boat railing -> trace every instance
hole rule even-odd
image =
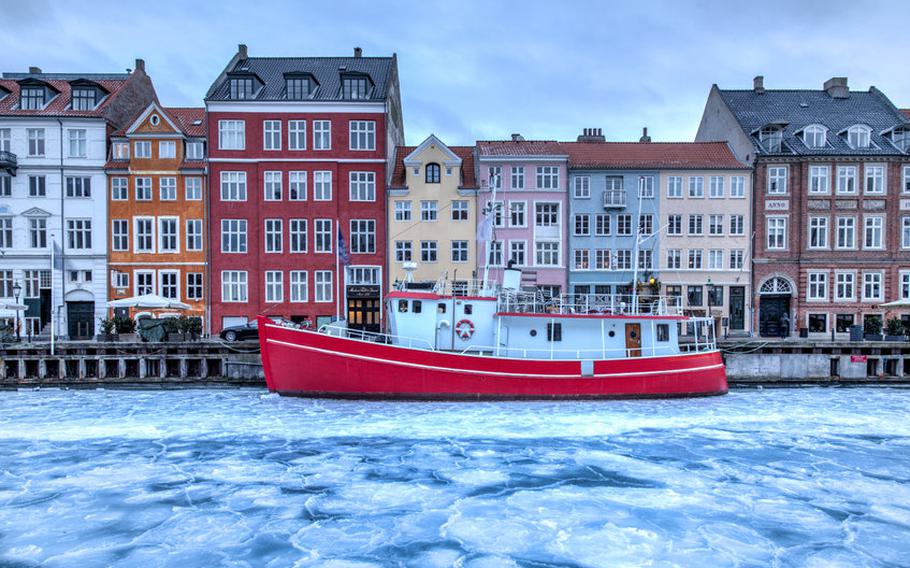
[[[459,353],[463,355],[467,354],[490,355],[509,358],[564,360],[578,359],[576,360],[591,359],[604,360],[612,358],[630,358],[648,356],[652,357],[694,353],[711,351],[716,349],[716,345],[709,342],[680,344],[677,350],[673,345],[654,346],[635,348],[567,349],[523,348],[500,346],[497,350],[496,346],[488,346],[470,345]]]
[[[499,310],[506,312],[529,313],[628,315],[628,316],[643,315],[678,316],[683,315],[681,298],[674,296],[603,294],[564,294],[556,296],[548,296],[538,292],[516,292],[502,291],[499,296]]]
[[[459,279],[453,280],[447,280],[441,277],[437,282],[433,290],[437,294],[445,296],[482,296],[490,293],[490,290],[485,290],[482,280],[470,279],[463,280]]]
[[[374,343],[393,344],[398,346],[424,350],[435,350],[434,345],[424,339],[378,332],[346,328],[331,323],[322,325],[317,332],[336,337],[340,337]]]

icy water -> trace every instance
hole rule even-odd
[[[579,403],[378,403],[285,399],[256,390],[0,392],[0,566],[409,566],[520,567],[643,566],[910,566],[910,389],[826,389],[735,391],[726,397],[688,400]]]

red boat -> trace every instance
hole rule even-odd
[[[285,396],[403,399],[575,399],[717,396],[727,393],[725,369],[713,335],[712,319],[687,317],[665,299],[574,296],[554,298],[525,294],[506,286],[492,294],[466,295],[463,285],[452,293],[439,286],[432,291],[397,290],[385,299],[391,328],[389,333],[369,333],[348,329],[342,321],[314,330],[259,317],[261,352],[268,389]],[[684,325],[694,341],[680,343],[678,337]],[[509,275],[503,280],[520,281],[520,276]]]

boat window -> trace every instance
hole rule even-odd
[[[408,301],[406,300],[399,300],[398,307],[398,311],[402,313],[408,312]]]
[[[447,308],[445,303],[439,303],[438,306],[438,313],[442,313],[442,314],[446,313]]]
[[[537,331],[535,329],[531,329],[529,333],[531,337],[535,337],[537,335]]]
[[[657,342],[668,342],[670,338],[669,337],[669,324],[657,324],[656,328],[657,338]]]
[[[422,301],[418,300],[414,300],[413,303],[412,309],[413,313],[421,313],[422,311]]]
[[[472,304],[465,304],[464,307],[464,314],[467,315],[471,315],[473,311],[472,306]]]
[[[562,341],[561,332],[561,323],[547,323],[547,336],[549,341]]]
[[[608,336],[612,338],[613,337],[615,336],[615,331],[612,330],[608,332]]]

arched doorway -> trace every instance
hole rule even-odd
[[[69,339],[76,339],[83,340],[90,339],[94,336],[95,330],[95,305],[93,293],[83,289],[77,289],[67,293],[66,297],[67,329]]]
[[[759,334],[764,337],[782,337],[782,332],[780,319],[783,314],[790,314],[790,304],[793,291],[793,287],[788,279],[781,277],[772,277],[764,282],[759,289],[760,300],[759,309]],[[790,329],[786,330],[786,335],[789,336],[792,329],[792,320],[790,321]]]

